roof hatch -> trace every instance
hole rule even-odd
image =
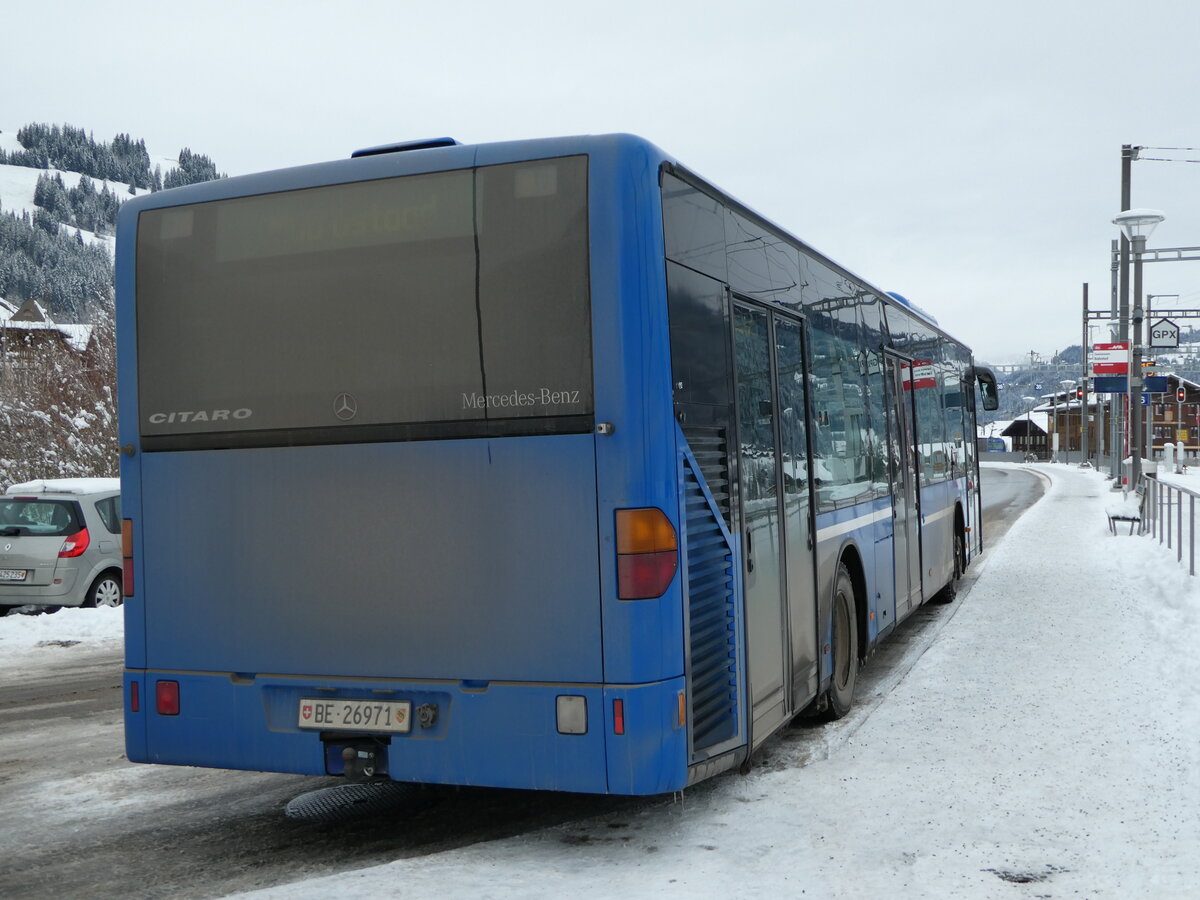
[[[462,143],[451,137],[433,138],[388,144],[356,150],[351,154],[351,158],[358,158],[362,157],[441,147],[457,146]]]

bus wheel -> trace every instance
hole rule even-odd
[[[832,658],[833,668],[831,684],[828,690],[825,717],[829,720],[840,719],[848,713],[853,702],[859,662],[858,655],[858,632],[854,587],[846,564],[839,564],[834,593],[832,632]]]
[[[939,591],[933,596],[933,602],[947,604],[956,599],[958,583],[965,573],[966,563],[965,535],[960,528],[956,528],[952,541],[953,570],[950,581]]]

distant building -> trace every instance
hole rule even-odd
[[[1200,456],[1200,384],[1173,373],[1164,373],[1161,377],[1165,378],[1168,389],[1164,392],[1147,393],[1148,403],[1143,406],[1143,427],[1149,426],[1146,455],[1150,459],[1161,458],[1165,443],[1183,444],[1187,455]],[[1087,430],[1089,455],[1095,456],[1101,437],[1097,432],[1098,419],[1105,424],[1105,432],[1109,430],[1113,409],[1123,407],[1126,395],[1121,393],[1089,393],[1085,401],[1076,400],[1073,393],[1064,392],[1032,411],[1035,421],[1039,414],[1048,421],[1045,431],[1052,435],[1057,434],[1059,451],[1075,452],[1081,449],[1084,426]],[[1108,433],[1103,436],[1106,456],[1110,453]],[[1129,452],[1126,445],[1120,450],[1124,456]]]
[[[54,322],[40,303],[29,299],[18,306],[0,297],[0,386],[5,387],[20,383],[32,369],[35,360],[59,354],[86,364],[92,343],[93,326],[81,324],[63,324]]]
[[[1039,459],[1049,459],[1049,447],[1048,436],[1050,428],[1050,418],[1044,408],[1039,407],[1026,415],[1013,420],[1005,426],[1001,432],[1001,436],[1010,440],[1013,451],[1026,454],[1031,453]]]

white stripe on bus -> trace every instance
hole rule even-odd
[[[892,512],[890,508],[885,508],[817,530],[817,541],[824,541],[870,525],[890,517]],[[944,508],[923,518],[923,525],[929,525],[953,513],[953,506]]]
[[[892,512],[889,506],[849,520],[819,529],[817,533],[818,542],[827,540],[867,526],[891,517]]]

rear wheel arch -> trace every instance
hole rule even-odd
[[[852,571],[853,559],[845,556],[839,562],[834,580],[830,614],[831,618],[831,677],[821,705],[824,718],[828,720],[840,719],[849,713],[853,703],[858,673],[861,664],[862,630],[859,624],[862,607]]]
[[[956,578],[960,578],[964,574],[969,563],[967,536],[963,506],[961,502],[956,504],[955,515],[955,529],[954,534],[956,558]]]
[[[864,563],[857,547],[851,543],[844,547],[839,559],[839,571],[843,566],[847,571],[853,586],[855,611],[857,627],[857,652],[859,660],[865,660],[867,656],[868,642],[868,628],[867,589]]]

